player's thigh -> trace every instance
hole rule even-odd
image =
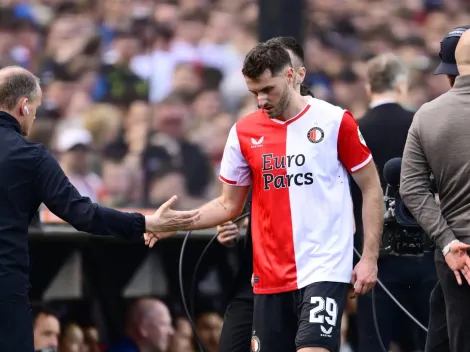
[[[296,352],[295,339],[297,328],[296,302],[294,292],[288,292],[279,294],[255,295],[254,303],[253,326],[251,345],[253,352],[265,351],[274,352]]]
[[[226,310],[224,318],[224,322],[221,334],[218,352],[246,352],[250,351],[250,347],[253,321],[253,300],[245,299],[235,299],[237,298],[231,300]]]
[[[349,284],[344,283],[330,282],[319,282],[310,285],[302,289],[301,302],[299,302],[300,316],[297,335],[295,339],[297,350],[304,348],[313,347],[324,348],[332,352],[339,352],[341,332],[341,321],[346,301]]]

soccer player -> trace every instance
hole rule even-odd
[[[250,350],[250,341],[252,333],[254,297],[251,281],[253,269],[252,242],[251,237],[251,219],[250,217],[245,239],[245,249],[240,260],[241,264],[235,279],[230,295],[230,299],[224,315],[224,323],[219,342],[219,352],[245,352]],[[275,37],[267,41],[267,43],[278,43],[284,47],[288,52],[290,56],[296,76],[293,83],[295,90],[301,93],[301,95],[311,95],[310,89],[302,84],[304,80],[306,72],[304,65],[304,51],[295,38],[282,36],[283,37]],[[240,234],[239,227],[241,223],[236,224],[232,222],[227,222],[222,225],[217,227],[219,235],[218,240],[222,245],[231,246],[239,238]]]
[[[300,95],[293,86],[295,74],[288,52],[279,43],[260,43],[247,54],[242,71],[248,88],[256,97],[261,108],[238,121],[230,131],[222,160],[220,178],[224,183],[222,195],[200,208],[200,218],[190,229],[210,228],[237,217],[243,208],[249,187],[252,185],[252,231],[254,266],[254,308],[252,346],[253,351],[287,352],[292,351],[309,352],[338,351],[340,343],[340,326],[349,284],[353,282],[355,294],[365,294],[374,286],[377,276],[377,261],[383,221],[383,197],[378,175],[369,150],[365,144],[353,116],[347,111],[321,100]],[[364,247],[362,258],[353,270],[353,239],[354,223],[348,176],[349,171],[363,194]],[[172,233],[152,233],[145,236],[147,244],[151,246],[159,239],[167,237]]]

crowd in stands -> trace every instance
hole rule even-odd
[[[0,0],[0,66],[20,65],[40,76],[44,94],[31,138],[45,144],[54,154],[73,183],[82,194],[104,205],[129,208],[156,207],[176,193],[179,208],[193,208],[219,193],[218,169],[229,129],[239,118],[256,109],[256,101],[247,90],[241,71],[244,55],[258,42],[259,8],[255,0]],[[458,25],[470,25],[469,2],[461,0],[305,0],[305,64],[308,73],[305,82],[316,96],[348,109],[359,119],[367,109],[368,103],[364,88],[365,61],[379,53],[392,51],[403,57],[413,71],[406,107],[413,110],[447,90],[445,77],[431,75],[438,63],[439,43],[445,33]],[[44,313],[36,318],[35,338],[49,338],[64,351],[99,351],[99,333],[95,327],[83,327],[70,323],[54,326],[44,336],[38,331],[39,321],[52,317],[53,313]],[[164,320],[150,321],[138,316],[140,305],[128,318],[147,324],[160,324],[161,335],[155,343],[168,344],[168,351],[185,351],[192,338],[188,322],[183,319]],[[209,315],[206,320],[208,344],[215,344],[222,323],[221,315]],[[139,303],[160,311],[165,309],[161,303],[150,299]]]

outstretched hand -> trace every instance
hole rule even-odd
[[[146,233],[144,234],[145,244],[153,247],[156,241],[170,236],[179,230],[183,230],[187,229],[196,222],[200,218],[200,214],[199,210],[183,211],[176,211],[171,209],[171,207],[177,200],[177,196],[174,196],[166,202],[152,215],[146,217]]]

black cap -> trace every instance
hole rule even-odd
[[[439,55],[441,62],[434,73],[435,75],[441,74],[445,74],[449,75],[458,76],[459,74],[456,63],[455,58],[455,50],[457,46],[459,40],[462,35],[466,30],[470,29],[470,26],[460,26],[455,28],[447,34],[440,44],[440,50]]]

